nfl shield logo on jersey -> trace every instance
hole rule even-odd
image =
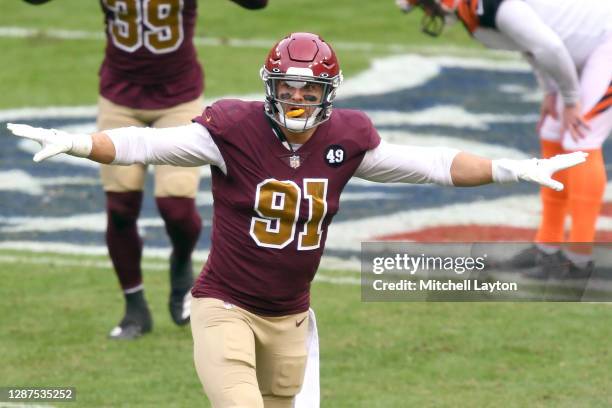
[[[295,169],[299,167],[301,163],[300,162],[300,157],[296,155],[292,155],[294,156],[290,156],[289,160],[289,164],[291,168]]]

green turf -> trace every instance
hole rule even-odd
[[[609,323],[610,308],[607,304],[429,303],[361,303],[358,287],[315,282],[313,289],[313,306],[317,312],[321,346],[321,378],[323,407],[494,407],[604,407],[612,404],[609,341],[612,335],[612,327]],[[190,331],[172,324],[166,310],[167,274],[158,268],[145,271],[147,294],[155,321],[154,332],[137,342],[118,343],[106,340],[105,335],[122,313],[122,302],[112,271],[104,258],[62,256],[0,251],[1,260],[0,313],[3,322],[0,334],[0,378],[5,385],[73,386],[77,388],[78,406],[99,407],[202,406],[205,400],[193,367]],[[163,260],[147,259],[147,264],[162,266]],[[322,271],[327,275],[335,275],[334,271]]]
[[[37,36],[25,39],[0,37],[3,65],[0,71],[0,84],[4,84],[0,101],[0,109],[33,106],[94,104],[97,99],[97,71],[103,56],[104,40],[63,40],[50,38],[46,30],[55,29],[76,30],[100,35],[104,27],[98,2],[93,0],[55,0],[40,6],[31,6],[19,0],[2,3],[0,27],[23,27],[41,30]],[[375,49],[366,51],[346,50],[341,47],[337,50],[345,75],[349,77],[368,66],[372,58],[392,52],[388,45],[397,44],[414,47],[458,45],[462,47],[475,47],[460,27],[453,27],[442,40],[431,40],[418,31],[418,13],[408,16],[402,14],[391,2],[355,2],[347,0],[321,1],[285,1],[271,0],[268,8],[258,11],[245,10],[227,0],[212,0],[200,3],[197,34],[201,37],[269,40],[269,49],[275,41],[291,31],[316,31],[333,43],[347,42],[375,44]],[[207,96],[214,97],[229,94],[243,94],[263,91],[258,73],[267,49],[260,47],[230,47],[200,46],[197,52],[206,72]]]
[[[51,261],[48,265],[30,264],[26,258],[23,262],[4,264],[0,276],[3,282],[0,290],[0,314],[3,318],[3,328],[0,334],[0,353],[2,360],[0,367],[1,385],[75,386],[77,390],[77,406],[101,407],[138,406],[187,406],[204,400],[191,358],[191,340],[189,327],[174,327],[166,311],[167,275],[157,272],[147,274],[147,293],[155,320],[155,335],[146,337],[138,342],[115,342],[106,340],[105,336],[122,315],[123,302],[110,266],[101,267],[55,264]]]
[[[460,27],[453,27],[443,40],[432,40],[418,33],[420,13],[416,12],[410,15],[404,15],[398,10],[393,1],[383,1],[357,2],[353,0],[294,0],[290,2],[279,0],[270,0],[267,8],[256,11],[246,10],[227,0],[210,0],[199,2],[198,28],[196,34],[200,36],[240,38],[264,38],[273,39],[293,31],[311,31],[316,32],[334,41],[355,41],[380,43],[412,43],[437,44],[441,42],[466,45],[467,36]],[[0,26],[15,26],[48,29],[64,29],[94,31],[102,30],[103,22],[98,0],[54,0],[42,6],[31,6],[19,0],[3,2],[0,17]]]

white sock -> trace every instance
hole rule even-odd
[[[124,290],[124,294],[130,294],[135,293],[144,289],[144,285],[141,283],[135,287]]]

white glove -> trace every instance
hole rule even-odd
[[[39,162],[61,153],[67,153],[79,157],[88,157],[92,149],[92,139],[90,135],[84,134],[72,134],[54,129],[38,128],[23,124],[16,124],[8,123],[7,127],[14,135],[38,142],[42,146],[41,150],[34,155],[33,160]]]
[[[414,8],[413,7],[409,2],[408,0],[395,0],[396,5],[400,8],[400,10],[404,12],[408,12],[412,10]]]
[[[564,188],[563,184],[550,177],[556,172],[576,165],[585,162],[588,153],[580,151],[572,153],[557,155],[548,159],[515,160],[507,159],[492,160],[492,169],[493,181],[497,183],[506,183],[519,181],[519,179],[536,183],[560,191]]]

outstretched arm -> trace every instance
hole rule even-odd
[[[116,154],[115,146],[112,141],[108,135],[102,132],[98,132],[91,135],[92,143],[92,148],[90,154],[86,157],[92,160],[101,163],[106,164],[110,164],[115,160]]]
[[[8,128],[14,135],[33,140],[39,143],[42,148],[33,158],[36,163],[61,153],[87,158],[94,161],[107,164],[129,165],[134,163],[151,164],[164,164],[187,167],[208,164],[216,165],[225,172],[225,163],[218,148],[206,128],[198,124],[194,123],[189,125],[162,129],[131,127],[108,130],[92,134],[73,134],[53,129],[37,128],[21,124],[7,124]]]
[[[367,152],[354,176],[372,181],[383,182],[432,183],[462,187],[476,186],[491,183],[508,183],[523,180],[540,184],[561,191],[564,186],[550,177],[557,171],[584,162],[587,154],[582,152],[561,155],[548,159],[513,160],[509,159],[499,159],[493,160],[452,149],[435,147],[430,148],[388,144],[383,142],[377,147]]]
[[[468,153],[464,152],[459,152],[454,158],[451,165],[450,172],[453,186],[464,187],[477,186],[492,183],[493,181],[492,160]]]

